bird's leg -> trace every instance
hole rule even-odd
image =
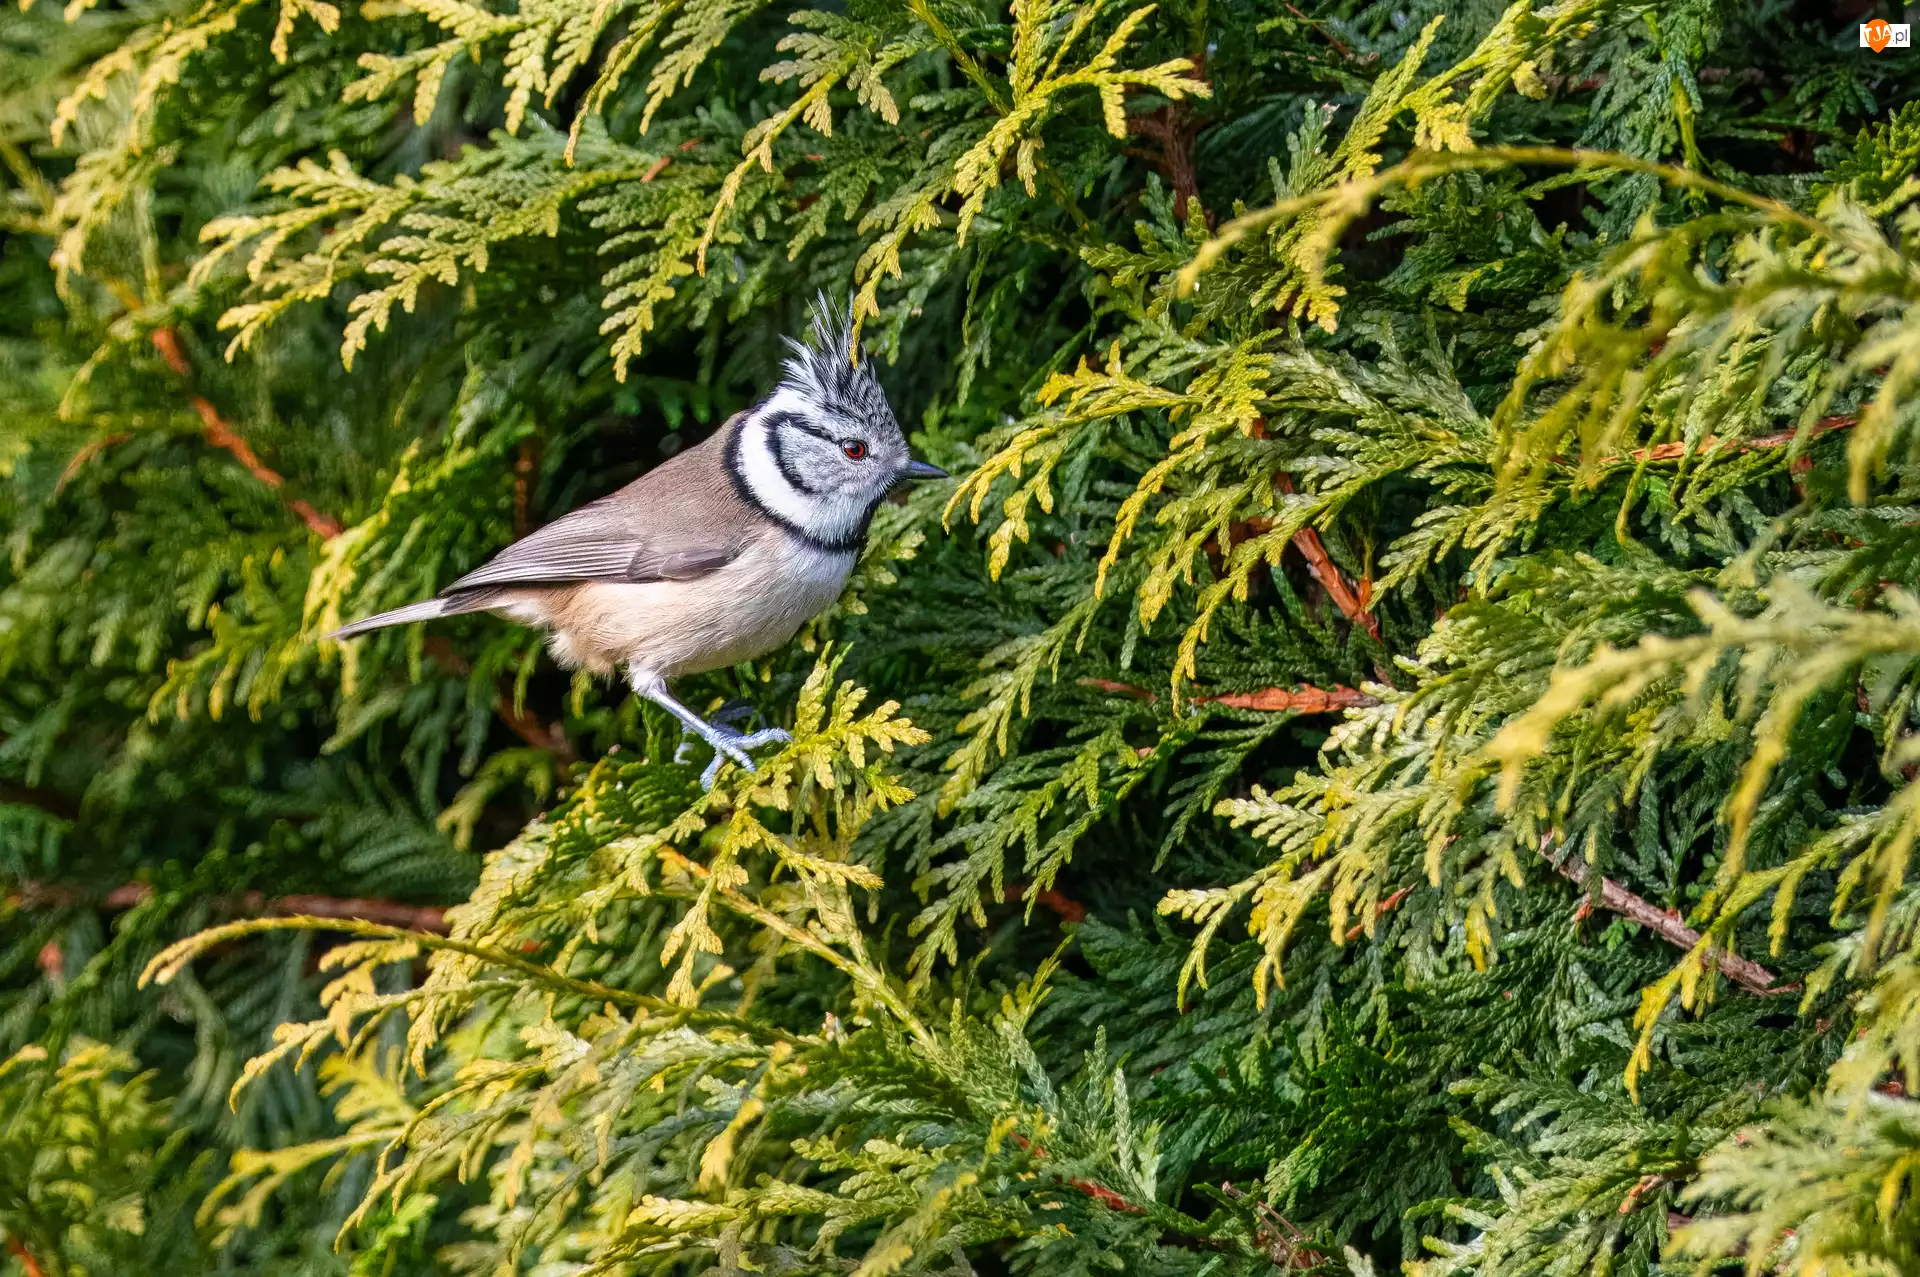
[[[630,678],[635,692],[659,705],[681,721],[687,730],[697,735],[714,750],[714,758],[701,776],[702,789],[710,789],[723,760],[729,757],[750,772],[756,771],[755,766],[747,750],[767,743],[790,740],[790,736],[777,728],[749,734],[743,734],[727,726],[707,722],[670,694],[663,678],[655,674],[635,671]]]
[[[741,734],[733,726],[738,721],[749,718],[756,712],[751,703],[741,699],[734,699],[725,703],[712,713],[706,721],[709,728],[729,737],[737,737]],[[689,732],[684,732],[674,755],[674,763],[679,764],[686,762],[688,753],[697,738]]]

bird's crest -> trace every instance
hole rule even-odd
[[[811,308],[809,340],[785,339],[792,355],[784,361],[785,383],[820,408],[861,419],[872,419],[882,413],[891,414],[886,399],[869,361],[856,362],[851,309],[836,304],[822,290]]]

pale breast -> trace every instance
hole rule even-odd
[[[832,604],[846,584],[857,555],[850,551],[823,551],[780,533],[757,540],[727,566],[694,581],[638,583],[590,582],[557,590],[548,598],[545,618],[552,631],[556,659],[603,673],[627,666],[669,677],[719,668],[757,657],[786,643],[805,622]]]

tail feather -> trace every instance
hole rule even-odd
[[[330,640],[341,641],[376,629],[446,616],[456,612],[468,610],[445,598],[435,598],[383,612],[351,623],[324,636]]]

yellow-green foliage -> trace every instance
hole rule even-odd
[[[1920,1030],[1916,670],[1920,672],[1920,62],[1868,52],[1828,9],[1715,1],[864,1],[791,12],[751,0],[105,0],[0,16],[0,850],[0,1220],[10,1272],[245,1271],[297,1274],[1022,1273],[1534,1275],[1911,1271]],[[794,740],[701,792],[702,749],[619,684],[557,671],[534,633],[481,616],[331,643],[343,621],[430,595],[527,530],[626,482],[764,396],[816,290],[844,297],[918,452],[959,475],[881,507],[849,593],[784,651],[680,685],[702,713],[743,702]]]

